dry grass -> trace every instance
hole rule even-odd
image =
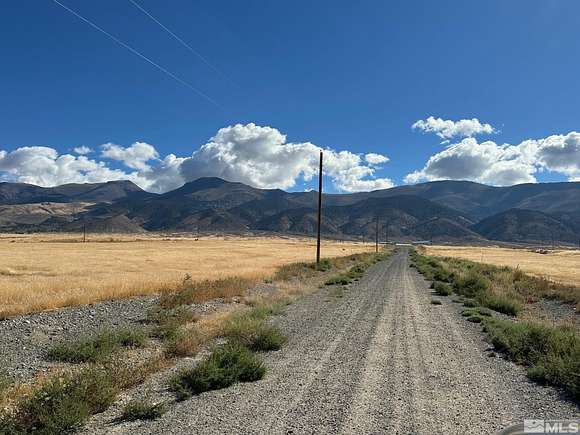
[[[0,317],[95,302],[100,300],[117,299],[141,295],[164,293],[178,289],[187,273],[193,281],[214,280],[235,276],[250,280],[270,277],[280,265],[302,261],[312,261],[315,250],[315,241],[311,239],[260,237],[206,237],[198,239],[187,237],[156,236],[88,235],[89,243],[81,243],[80,235],[0,235],[0,249],[3,254],[0,266]],[[323,255],[328,258],[373,250],[370,244],[325,242],[323,246]]]
[[[526,249],[516,249],[493,247],[465,247],[443,246],[429,246],[424,248],[427,255],[446,257],[454,257],[484,263],[517,268],[532,275],[545,278],[557,282],[576,286],[580,286],[580,251],[564,250],[551,251],[547,254],[539,254]]]

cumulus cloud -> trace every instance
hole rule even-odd
[[[73,151],[77,154],[81,155],[85,155],[90,153],[94,151],[89,147],[87,146],[81,146],[73,148]]]
[[[30,147],[22,147],[10,152],[0,151],[0,175],[3,180],[16,181],[44,186],[51,186],[68,183],[87,183],[113,180],[126,179],[128,175],[122,171],[111,169],[103,162],[98,162],[83,156],[75,156],[68,154],[59,155],[57,151],[49,147],[34,146]]]
[[[410,183],[448,179],[469,180],[494,185],[508,185],[536,182],[535,174],[540,171],[546,170],[560,173],[568,176],[570,180],[576,180],[580,175],[580,133],[572,132],[565,135],[554,135],[540,139],[526,140],[516,145],[505,144],[501,145],[491,141],[478,142],[473,138],[465,138],[461,142],[447,146],[444,150],[430,157],[423,169],[411,173],[406,176],[405,182]]]
[[[162,158],[154,146],[143,142],[138,142],[126,147],[110,143],[101,146],[100,160],[90,159],[83,155],[59,155],[56,150],[46,147],[23,147],[10,152],[0,151],[0,179],[18,181],[47,186],[73,182],[98,182],[122,179],[127,179],[152,192],[164,192],[179,187],[184,183],[205,176],[214,176],[263,188],[291,188],[300,180],[309,181],[317,174],[319,152],[324,151],[324,171],[336,189],[349,192],[385,188],[393,186],[391,179],[374,177],[379,165],[388,161],[388,157],[372,152],[363,156],[345,150],[341,151],[321,147],[309,142],[295,143],[287,141],[286,136],[275,128],[251,124],[224,127],[208,142],[197,149],[188,157],[178,157],[172,153]],[[119,162],[129,170],[111,168],[110,161]]]
[[[565,135],[553,135],[546,138],[538,143],[537,155],[539,161],[542,166],[550,170],[560,172],[576,179],[580,176],[580,133],[576,132],[572,132]]]
[[[298,179],[309,181],[317,173],[318,167],[319,152],[324,151],[324,170],[339,190],[350,191],[360,190],[360,181],[364,180],[366,184],[374,188],[393,185],[391,180],[384,178],[372,178],[376,170],[364,162],[359,155],[348,151],[338,151],[322,148],[309,142],[298,143],[286,142],[286,136],[275,128],[258,126],[252,123],[244,125],[239,124],[220,129],[215,136],[181,164],[182,175],[185,180],[191,180],[203,176],[217,176],[228,180],[237,181],[264,188],[292,188]]]
[[[389,158],[383,155],[375,153],[369,153],[365,155],[365,158],[366,162],[372,165],[377,165],[388,162]]]
[[[158,159],[159,155],[155,148],[151,145],[143,142],[137,142],[128,147],[124,147],[110,143],[105,144],[101,146],[102,149],[101,156],[106,158],[123,162],[128,168],[144,171],[148,171],[150,167],[147,162]]]
[[[456,137],[460,138],[473,137],[482,134],[492,134],[497,132],[489,123],[481,123],[477,118],[469,119],[463,119],[458,121],[446,120],[431,116],[424,120],[418,120],[412,125],[412,129],[417,129],[422,131],[425,133],[434,133],[438,136],[446,141]]]

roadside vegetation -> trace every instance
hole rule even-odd
[[[575,287],[580,281],[580,270],[578,266],[580,259],[580,251],[568,249],[542,250],[515,248],[463,246],[425,246],[423,253],[429,256],[440,258],[457,258],[470,261],[494,265],[501,267],[506,266],[516,269],[520,269],[531,276],[545,277],[564,286]]]
[[[12,434],[27,433],[50,434],[58,434],[80,427],[91,414],[101,412],[108,408],[114,401],[118,392],[115,380],[108,371],[101,368],[92,367],[83,369],[75,373],[64,372],[46,379],[43,384],[28,393],[21,396],[10,410],[0,413],[0,433]]]
[[[209,357],[192,368],[183,370],[171,380],[170,386],[180,400],[208,391],[225,388],[237,382],[251,382],[261,379],[266,371],[265,365],[260,357],[238,342],[232,342],[214,347]]]
[[[513,361],[528,367],[528,376],[532,379],[540,382],[562,387],[574,396],[576,400],[580,400],[580,337],[577,330],[573,327],[565,325],[555,326],[538,322],[515,322],[492,318],[488,318],[484,323],[484,327],[490,338],[496,350],[506,353]]]
[[[413,266],[429,280],[433,282],[432,287],[438,295],[451,295],[453,291],[460,296],[457,302],[462,302],[465,308],[462,312],[462,316],[472,323],[481,323],[490,341],[496,350],[503,353],[513,361],[528,367],[528,376],[535,381],[561,387],[576,399],[580,399],[580,333],[575,326],[562,323],[520,320],[516,317],[524,309],[525,305],[543,299],[558,299],[569,304],[578,304],[579,289],[554,283],[545,279],[528,275],[517,269],[488,265],[450,258],[435,258],[422,255],[416,252],[412,253]],[[493,316],[494,311],[506,316]]]
[[[167,411],[167,406],[164,402],[155,403],[146,398],[142,399],[132,400],[124,406],[121,416],[119,417],[119,421],[153,420],[159,418]]]
[[[144,347],[147,340],[147,333],[143,328],[139,329],[134,329],[123,328],[116,330],[104,329],[92,335],[73,340],[64,341],[52,347],[48,353],[48,358],[52,360],[71,363],[93,362],[94,363],[105,360],[123,347]]]
[[[31,383],[16,386],[0,375],[0,433],[15,434],[35,433],[44,434],[67,433],[82,426],[91,415],[107,409],[116,399],[119,392],[144,382],[149,375],[174,364],[177,358],[196,355],[200,350],[210,348],[209,355],[193,367],[181,371],[170,380],[170,388],[179,400],[207,391],[227,387],[238,382],[249,382],[261,379],[266,372],[261,353],[280,349],[287,339],[269,320],[270,316],[282,314],[286,306],[310,288],[315,288],[326,281],[330,272],[344,273],[352,279],[358,279],[367,267],[384,257],[371,254],[357,254],[349,256],[324,260],[318,268],[312,263],[299,263],[281,267],[267,282],[276,282],[277,290],[261,294],[246,294],[258,280],[238,277],[196,282],[186,277],[174,292],[165,291],[158,304],[148,312],[148,325],[133,328],[103,329],[93,334],[59,342],[48,351],[47,358],[64,363],[63,367]],[[136,400],[125,407],[120,420],[133,420],[157,418],[165,411],[165,405]],[[228,305],[226,310],[203,316],[193,313],[192,306],[217,298],[240,303]]]

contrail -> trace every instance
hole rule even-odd
[[[152,65],[167,75],[188,88],[219,108],[222,109],[220,105],[210,97],[190,84],[166,69],[149,58],[130,46],[81,15],[63,4],[57,0],[52,1],[57,4],[72,14],[92,27],[105,35],[120,45],[139,57]]]
[[[224,78],[233,83],[231,79],[224,73],[211,63],[203,56],[197,51],[182,39],[163,24],[149,12],[146,10],[134,0],[127,0],[132,4],[141,11],[162,28],[182,45],[206,64],[210,68]]]

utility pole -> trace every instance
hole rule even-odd
[[[389,242],[389,230],[390,220],[388,220],[386,221],[385,238],[385,246],[387,246]]]
[[[377,215],[376,219],[376,223],[375,228],[376,226],[375,243],[375,249],[376,253],[378,253],[379,239],[379,220]]]
[[[319,174],[319,178],[318,201],[318,216],[317,239],[317,244],[316,261],[317,267],[320,262],[321,240],[321,228],[322,206],[322,182],[323,160],[323,153],[324,152],[320,151]]]

